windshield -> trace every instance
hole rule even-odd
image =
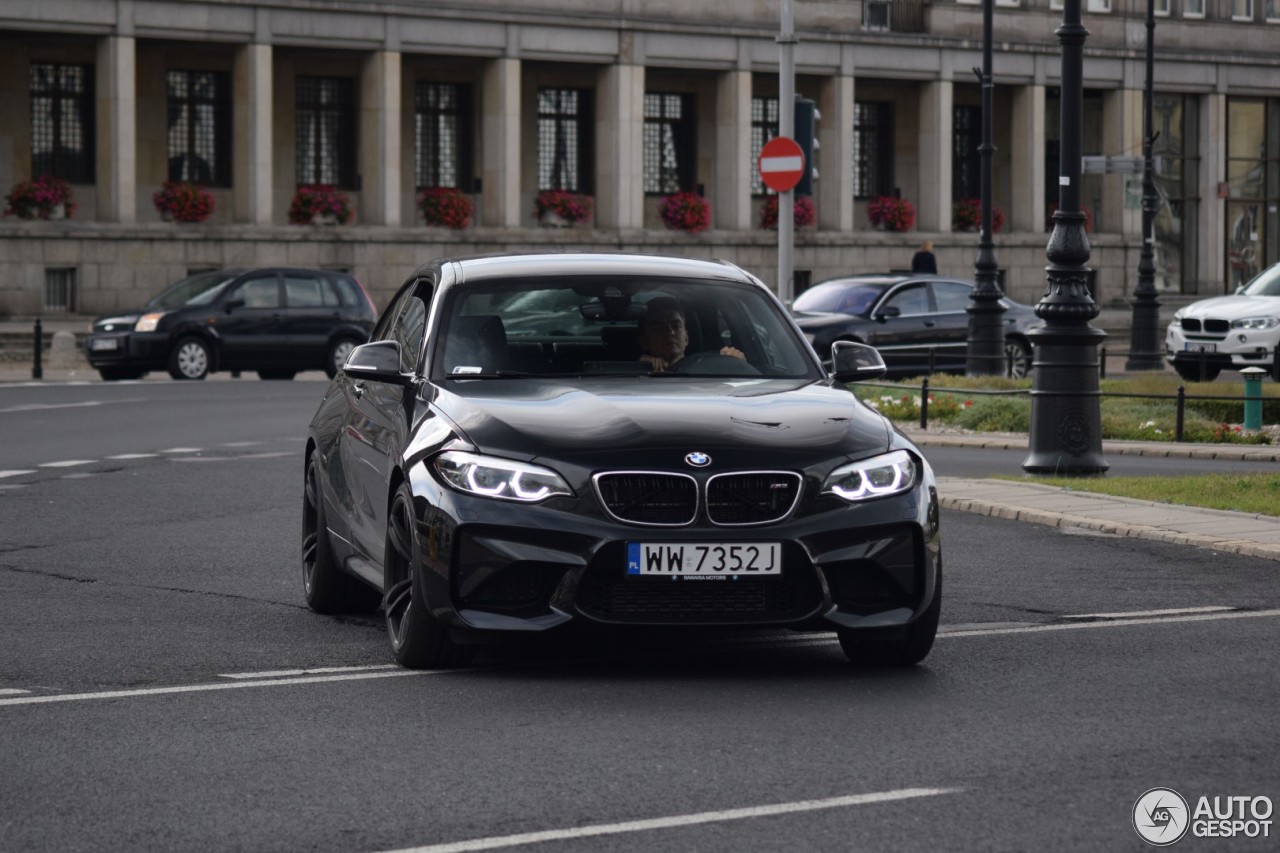
[[[223,271],[211,271],[194,275],[181,280],[150,300],[146,305],[158,307],[178,307],[184,305],[199,305],[211,303],[218,295],[224,286],[235,277],[235,273],[230,273]]]
[[[1240,292],[1244,295],[1255,296],[1280,296],[1280,263],[1264,271],[1256,277]]]
[[[775,301],[756,287],[730,282],[612,275],[607,277],[526,278],[470,284],[454,289],[447,298],[436,337],[435,377],[457,379],[535,375],[636,377],[684,376],[817,378],[821,376],[803,340],[794,331]]]
[[[864,314],[876,299],[887,288],[886,284],[859,283],[834,281],[820,284],[808,289],[794,300],[793,307],[796,311],[828,313],[841,313],[855,315]]]

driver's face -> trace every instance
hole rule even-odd
[[[654,315],[644,318],[641,325],[641,344],[645,353],[669,360],[682,357],[688,344],[688,338],[684,316],[675,309],[658,310]]]

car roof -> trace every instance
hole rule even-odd
[[[968,280],[951,276],[935,274],[892,271],[887,273],[862,273],[836,277],[815,283],[814,287],[824,284],[861,284],[890,285],[906,281],[926,280],[931,281],[956,281],[962,283],[973,284]]]
[[[540,253],[478,255],[442,259],[425,266],[422,271],[438,266],[454,266],[454,286],[478,283],[499,278],[580,275],[588,276],[613,275],[704,278],[762,286],[753,276],[726,261],[627,253],[575,252],[546,252]]]

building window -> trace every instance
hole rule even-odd
[[[644,192],[654,194],[667,194],[694,189],[694,115],[692,95],[671,93],[646,93],[644,99],[643,168]]]
[[[1184,0],[1183,13],[1184,17],[1189,18],[1204,18],[1205,14],[1205,0]]]
[[[981,195],[980,153],[978,149],[981,142],[981,108],[977,106],[955,106],[953,110],[953,134],[952,201],[977,198]]]
[[[1169,16],[1171,12],[1170,6],[1171,0],[1155,0],[1154,5],[1154,14],[1157,16]]]
[[[863,28],[870,31],[888,31],[891,27],[891,3],[886,0],[866,0],[863,5]]]
[[[74,310],[76,268],[46,268],[45,276],[44,310],[63,312]]]
[[[588,194],[592,193],[593,155],[593,128],[591,90],[550,88],[540,88],[538,92],[538,190],[562,190]]]
[[[1280,0],[1267,0],[1265,7],[1265,14],[1267,22],[1280,22]]]
[[[1153,224],[1154,240],[1155,283],[1158,290],[1174,292],[1194,292],[1199,201],[1197,177],[1200,165],[1198,154],[1198,97],[1182,95],[1165,95],[1157,93],[1152,100],[1153,128],[1156,134],[1153,150],[1155,185],[1161,202]]]
[[[167,75],[167,124],[168,178],[172,181],[186,181],[219,186],[231,186],[230,154],[231,126],[229,75],[219,72],[170,70]]]
[[[1111,0],[1088,0],[1087,5],[1088,11],[1092,12],[1109,13],[1112,9],[1112,5]]]
[[[470,87],[464,84],[417,82],[415,89],[415,139],[414,143],[415,179],[417,188],[432,187],[452,187],[470,191],[470,151],[471,104]]]
[[[1238,21],[1252,21],[1254,17],[1254,7],[1253,0],[1233,0],[1232,5],[1232,19]]]
[[[299,76],[297,80],[297,100],[296,168],[298,185],[326,184],[348,189],[356,189],[356,126],[354,80],[347,78]]]
[[[893,132],[893,104],[886,102],[856,102],[854,108],[853,173],[855,198],[864,199],[894,193]]]
[[[52,175],[73,183],[93,183],[95,179],[94,124],[94,99],[92,70],[90,66],[35,63],[31,68],[32,176]]]
[[[1227,98],[1226,169],[1229,197],[1226,203],[1227,279],[1228,290],[1245,283],[1268,265],[1275,254],[1275,242],[1267,237],[1273,230],[1274,209],[1280,204],[1274,178],[1277,171],[1277,152],[1280,142],[1274,130],[1277,124],[1274,102],[1258,98]]]
[[[753,195],[766,195],[774,192],[765,187],[759,175],[758,164],[760,153],[765,143],[780,134],[780,123],[778,101],[777,97],[753,97],[751,103],[751,191]]]

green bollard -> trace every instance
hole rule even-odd
[[[1245,389],[1244,394],[1245,398],[1244,407],[1243,428],[1253,430],[1262,429],[1262,395],[1261,388],[1262,378],[1267,375],[1267,370],[1259,367],[1249,367],[1241,370]]]

